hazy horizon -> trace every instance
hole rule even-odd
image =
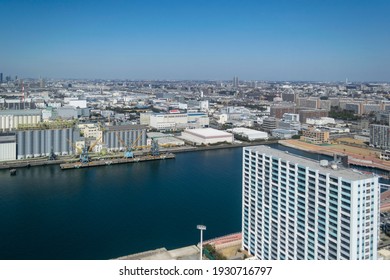
[[[276,81],[297,81],[340,82],[346,80],[358,82],[390,82],[390,53],[388,49],[390,42],[390,18],[387,14],[390,7],[390,2],[382,0],[366,1],[282,1],[177,1],[73,1],[60,2],[48,1],[19,1],[3,0],[0,11],[1,37],[0,51],[1,57],[0,72],[13,77],[17,75],[22,78],[84,79],[125,80],[229,80],[236,76],[241,80]]]

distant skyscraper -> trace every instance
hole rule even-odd
[[[293,259],[347,259],[356,260],[377,258],[379,199],[379,189],[378,178],[353,171],[335,164],[328,165],[327,161],[318,162],[297,156],[265,146],[243,148],[243,203],[242,220],[243,248],[259,259],[264,260]]]
[[[46,87],[45,86],[45,82],[43,78],[41,78],[40,81],[40,88]]]
[[[3,73],[0,73],[0,83],[4,82],[3,81]]]
[[[234,88],[238,88],[239,84],[239,81],[237,76],[236,75],[233,79],[233,86]]]

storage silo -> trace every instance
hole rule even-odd
[[[26,158],[29,158],[33,156],[33,131],[31,130],[27,130],[26,132],[25,130],[26,135],[25,150],[25,154]]]
[[[25,140],[26,136],[25,135],[25,131],[18,131],[17,134],[17,159],[21,159],[25,158]]]
[[[47,152],[47,146],[46,148],[47,143],[46,139],[47,137],[47,133],[46,131],[48,130],[42,130],[40,131],[41,135],[41,139],[39,144],[40,146],[40,151],[42,156],[46,156],[48,155]]]
[[[61,156],[62,155],[68,154],[68,150],[67,143],[68,145],[67,139],[69,136],[68,130],[69,129],[65,128],[61,130],[60,137],[61,152]]]
[[[38,157],[41,156],[40,144],[41,142],[41,133],[43,133],[43,131],[41,130],[33,130],[33,141],[32,139],[33,155],[34,157]]]
[[[60,131],[59,129],[55,129],[53,135],[53,146],[54,152],[55,154],[60,155],[61,153],[61,146],[60,135]]]
[[[54,153],[53,136],[53,130],[46,130],[45,133],[45,142],[46,140],[45,152],[48,156],[52,149]]]

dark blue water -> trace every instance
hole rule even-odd
[[[8,170],[0,171],[0,259],[107,259],[142,251],[164,247],[169,249],[196,244],[199,238],[199,232],[196,228],[197,223],[208,225],[204,235],[205,239],[241,231],[241,176],[242,148],[177,154],[176,159],[92,168],[61,171],[59,166],[50,166],[18,169],[16,176],[10,176]]]

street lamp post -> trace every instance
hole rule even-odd
[[[203,252],[202,253],[203,245],[203,230],[206,230],[206,226],[204,225],[197,225],[197,229],[201,230],[200,231],[200,260],[202,260],[202,256]]]

